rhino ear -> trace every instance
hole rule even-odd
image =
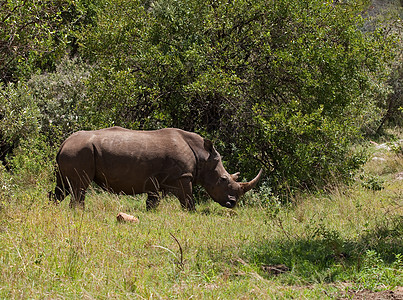
[[[204,139],[204,149],[210,153],[213,153],[214,151],[214,149],[212,141],[208,140],[209,139]]]
[[[207,161],[211,164],[209,167],[210,168],[214,168],[220,161],[220,156],[213,146],[213,142],[207,139],[204,139],[204,148],[208,153]]]

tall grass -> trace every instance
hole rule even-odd
[[[0,298],[28,298],[165,299],[169,298],[186,299],[239,299],[336,298],[346,295],[346,290],[386,290],[402,286],[403,278],[403,198],[402,181],[394,178],[393,174],[401,170],[403,158],[396,153],[390,157],[394,162],[393,173],[379,173],[379,166],[372,162],[368,163],[362,177],[351,187],[334,187],[330,193],[312,193],[295,197],[292,203],[283,205],[267,192],[256,192],[234,211],[225,209],[212,202],[198,204],[196,213],[184,212],[175,198],[164,199],[157,211],[149,212],[145,210],[145,197],[123,197],[91,190],[86,198],[86,210],[70,210],[67,199],[58,206],[47,203],[46,188],[37,187],[25,189],[14,187],[10,193],[0,192]],[[117,223],[116,215],[122,211],[137,216],[140,224]],[[369,176],[374,176],[383,189],[371,189],[365,182]]]

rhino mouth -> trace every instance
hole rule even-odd
[[[234,208],[236,205],[236,198],[233,196],[229,196],[227,202],[225,202],[224,206],[228,208]]]

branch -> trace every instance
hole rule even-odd
[[[184,270],[183,254],[183,251],[181,245],[176,237],[171,233],[170,234],[177,243],[179,247],[180,253],[180,261],[178,261],[178,263],[180,266],[181,270]]]
[[[173,255],[174,256],[176,261],[175,262],[179,267],[182,272],[184,269],[183,252],[181,245],[177,238],[171,233],[170,234],[174,240],[175,240],[179,247],[180,253],[180,258],[178,259],[177,255],[171,250],[165,247],[157,245],[152,246],[152,247],[157,248],[159,248],[167,251]]]
[[[1,22],[4,23],[17,9],[22,7],[26,4],[27,0],[24,0],[22,4],[15,7],[13,7],[15,8],[11,10],[8,15],[5,16]],[[0,5],[2,6],[7,2],[5,1]]]

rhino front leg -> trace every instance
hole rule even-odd
[[[146,209],[149,210],[155,209],[159,204],[160,200],[160,198],[157,192],[149,192],[148,195],[146,202]]]
[[[182,208],[183,208],[189,211],[195,211],[195,205],[192,194],[192,183],[191,178],[181,178],[178,183],[178,187],[173,193],[179,200],[181,204]]]

